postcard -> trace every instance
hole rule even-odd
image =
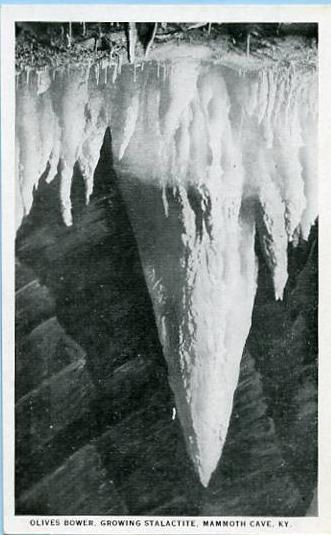
[[[331,534],[330,397],[330,240],[331,10],[330,6],[138,5],[55,5],[3,6],[1,10],[2,254],[3,344],[4,518],[6,535],[49,534],[207,534]]]

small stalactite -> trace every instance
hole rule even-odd
[[[66,34],[67,40],[67,47],[70,48],[71,48],[72,44],[72,24],[73,23],[69,22],[69,26],[67,36]]]
[[[61,37],[61,39],[64,43],[65,39],[65,32],[64,25],[61,25],[60,33]]]
[[[130,22],[129,21],[127,31],[128,29],[128,59],[129,63],[134,63],[135,59],[135,50],[137,38],[137,32],[136,25],[134,22]]]
[[[157,30],[158,24],[156,21],[154,24],[153,32],[151,37],[147,45],[145,53],[145,57],[147,57],[149,53],[155,39],[156,34]]]
[[[116,63],[114,63],[114,67],[112,75],[112,84],[115,84],[117,78],[118,70],[118,64]]]
[[[32,68],[28,67],[26,69],[26,84],[29,88],[30,78],[30,74],[32,70]]]
[[[248,59],[250,56],[250,45],[251,39],[251,35],[250,31],[247,35],[246,44],[246,55]]]

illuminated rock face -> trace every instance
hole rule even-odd
[[[175,399],[189,454],[203,485],[207,485],[222,453],[232,409],[233,394],[237,386],[241,356],[249,332],[256,288],[257,272],[254,244],[257,231],[273,280],[276,299],[282,298],[287,278],[287,244],[301,235],[306,238],[317,215],[316,174],[316,73],[287,70],[251,72],[243,75],[234,70],[206,61],[183,58],[160,65],[155,62],[146,63],[143,68],[125,67],[120,75],[114,68],[86,72],[78,69],[54,79],[38,79],[38,90],[24,86],[17,91],[17,168],[20,199],[17,214],[28,213],[32,202],[32,190],[49,161],[48,181],[53,179],[58,169],[61,173],[60,193],[64,223],[72,224],[70,194],[73,165],[78,161],[85,181],[87,202],[93,188],[93,178],[105,129],[111,126],[114,160],[122,192],[136,237],[147,284],[152,300],[160,339],[168,366],[169,380]]]

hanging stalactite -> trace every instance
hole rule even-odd
[[[306,239],[317,215],[316,180],[317,77],[315,66],[288,68],[287,64],[255,66],[247,71],[235,65],[230,68],[215,61],[209,47],[180,48],[177,54],[164,58],[151,50],[157,31],[156,23],[146,53],[149,59],[140,69],[135,58],[136,24],[128,22],[128,61],[136,65],[122,64],[122,54],[104,66],[113,68],[111,77],[101,75],[101,64],[73,67],[59,78],[42,74],[17,87],[18,189],[20,198],[19,217],[29,212],[40,175],[48,168],[50,181],[59,170],[62,214],[65,225],[73,224],[71,208],[71,183],[74,165],[78,161],[85,183],[85,195],[87,203],[93,190],[93,177],[105,131],[111,126],[114,164],[137,241],[144,273],[153,304],[159,336],[168,365],[169,381],[175,397],[177,414],[183,428],[188,452],[203,485],[207,486],[223,450],[232,409],[233,397],[238,381],[240,361],[250,327],[257,282],[257,264],[254,248],[256,232],[271,274],[276,299],[282,299],[287,279],[287,246],[301,236]]]

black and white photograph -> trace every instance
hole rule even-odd
[[[318,359],[319,137],[319,22],[288,20],[243,21],[223,22],[221,17],[195,22],[187,11],[187,22],[156,18],[157,22],[112,21],[111,5],[108,19],[21,19],[17,10],[15,24],[15,160],[12,165],[15,264],[14,483],[14,516],[29,518],[31,534],[56,525],[59,533],[67,533],[56,519],[66,516],[75,530],[77,516],[94,533],[131,533],[130,528],[163,528],[163,533],[186,533],[185,527],[201,526],[201,533],[243,532],[247,529],[290,528],[287,519],[319,516],[318,468]]]

